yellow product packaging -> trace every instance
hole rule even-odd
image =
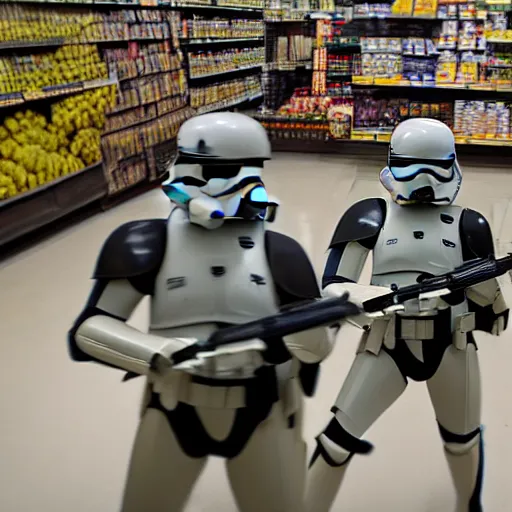
[[[424,17],[435,17],[437,14],[438,0],[416,0],[413,12],[413,16]]]
[[[478,64],[475,62],[460,62],[460,73],[463,83],[474,83],[478,81]]]
[[[456,62],[439,62],[436,71],[436,82],[441,84],[446,83],[454,83],[456,78],[457,66]]]
[[[396,0],[391,7],[391,14],[401,16],[411,16],[413,11],[413,0]]]

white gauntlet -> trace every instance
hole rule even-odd
[[[363,303],[368,300],[391,292],[390,288],[368,285],[362,285],[355,283],[347,282],[345,283],[334,283],[329,285],[323,290],[322,295],[327,298],[339,297],[346,293],[349,293],[349,301],[356,305],[361,309],[363,309]],[[374,316],[383,316],[381,315],[367,314],[363,313],[357,316],[347,318],[345,321],[359,327],[364,327],[370,325]]]
[[[94,358],[119,368],[142,375],[148,374],[153,369],[162,371],[171,365],[170,357],[172,353],[193,343],[198,340],[186,338],[165,338],[141,332],[114,318],[102,315],[91,317],[83,322],[78,329],[75,335],[76,342],[80,349]]]

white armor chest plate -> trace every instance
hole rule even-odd
[[[463,260],[459,234],[459,222],[462,208],[457,206],[436,207],[430,206],[401,207],[390,200],[387,205],[386,219],[373,252],[373,261],[372,284],[382,286],[389,286],[394,283],[400,286],[414,284],[419,274],[426,273],[437,275],[450,271],[462,264]]]
[[[168,221],[168,246],[155,285],[155,293],[152,299],[150,329],[171,329],[177,327],[216,323],[238,324],[276,313],[278,309],[273,282],[266,256],[264,240],[265,228],[263,222],[230,222],[215,230],[208,230],[190,223],[182,210],[174,209]]]

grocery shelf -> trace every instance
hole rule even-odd
[[[275,23],[302,23],[312,21],[308,18],[290,19],[271,19],[265,18],[265,22],[270,24]]]
[[[486,40],[488,43],[501,44],[512,44],[512,39],[502,39],[494,38],[490,38]]]
[[[216,111],[227,109],[241,104],[250,102],[254,101],[263,97],[263,93],[259,93],[259,94],[238,99],[227,104],[222,103],[224,102],[219,102],[212,104],[203,106],[196,109],[197,114],[203,114]]]
[[[126,124],[121,127],[102,132],[102,136],[106,136],[131,128],[142,125],[155,120],[169,114],[186,107],[186,103],[182,103],[184,104],[179,105],[173,109],[165,112],[159,113],[150,117],[142,118],[144,119],[139,119],[135,122]],[[139,108],[148,104],[143,104],[136,108]],[[163,98],[157,101],[161,101],[169,98]]]
[[[54,38],[56,39],[51,39],[35,41],[24,41],[26,40],[8,41],[0,42],[0,51],[5,50],[11,50],[27,48],[38,48],[57,47],[62,46],[67,43],[65,38]]]
[[[236,5],[213,5],[195,4],[191,4],[183,3],[185,4],[175,3],[172,7],[173,9],[204,10],[229,10],[238,12],[251,13],[263,13],[263,8],[252,7],[248,7]]]
[[[392,15],[356,15],[351,18],[355,21],[360,20],[388,20],[419,21],[446,21],[446,19],[437,17],[429,16],[414,16]]]
[[[106,115],[109,116],[121,113],[130,110],[160,102],[160,101],[180,96],[179,92],[178,94],[172,94],[153,99],[148,101],[142,102],[132,105],[124,105],[119,108],[114,109],[106,112]]]
[[[369,157],[381,156],[385,160],[390,142],[383,137],[379,139],[347,139],[311,140],[296,138],[271,139],[272,151],[310,152],[317,153],[338,153],[351,154]],[[471,164],[482,163],[488,164],[497,163],[503,165],[506,160],[507,164],[512,163],[512,141],[498,141],[494,144],[484,140],[467,139],[465,143],[456,143],[459,161],[467,157]]]
[[[110,197],[106,197],[102,202],[102,207],[104,210],[108,210],[126,201],[134,198],[160,187],[161,183],[167,178],[163,176],[153,181],[145,181],[139,182],[138,186],[126,188]]]
[[[264,41],[264,36],[259,37],[243,38],[186,38],[180,39],[182,45],[186,46],[201,45],[220,44],[233,43],[256,42]]]
[[[207,78],[233,73],[252,70],[255,69],[262,68],[264,64],[259,64],[255,65],[235,68],[228,70],[223,71],[214,73],[195,76],[189,76],[189,80],[197,80]]]
[[[141,119],[139,119],[135,122],[126,124],[121,127],[113,129],[107,131],[103,131],[101,135],[104,136],[110,135],[124,130],[127,129],[136,127],[146,123],[149,122],[156,120],[159,116],[157,115],[153,115],[153,116]]]
[[[330,44],[326,44],[326,48],[330,51],[345,50],[349,51],[350,50],[360,50],[361,48],[361,44],[359,43],[344,43],[342,44],[332,43]]]
[[[265,63],[264,67],[264,71],[293,71],[299,68],[304,68],[310,70],[312,69],[312,63],[309,59],[308,61],[299,61],[295,62],[291,61],[287,62],[271,62]]]
[[[162,74],[172,73],[180,71],[181,67],[176,69],[157,70],[146,73],[139,75],[128,77],[118,78],[118,82],[123,82],[132,80],[141,79],[151,76]]]
[[[438,90],[449,90],[470,91],[476,93],[483,93],[508,94],[512,93],[512,86],[504,86],[500,87],[496,85],[486,84],[476,85],[478,84],[459,84],[455,83],[437,84],[425,84],[419,81],[416,85],[414,82],[405,83],[379,83],[369,79],[366,81],[353,81],[351,85],[352,87],[367,88],[400,88]]]
[[[107,195],[107,185],[103,170],[102,164],[98,163],[73,174],[65,176],[30,191],[0,202],[0,247],[8,243],[55,221],[87,205],[100,200]]]
[[[230,10],[262,12],[263,8],[236,6],[225,6],[210,4],[179,3],[175,2],[151,4],[148,5],[143,2],[136,2],[132,3],[128,2],[102,1],[89,1],[84,0],[79,2],[52,0],[46,0],[42,1],[34,0],[3,0],[2,3],[16,3],[29,4],[41,6],[53,7],[62,6],[67,8],[72,7],[82,8],[87,7],[105,8],[112,9],[116,8],[123,9],[177,9],[207,9]]]
[[[340,13],[335,12],[331,11],[313,11],[298,9],[293,9],[289,10],[280,8],[267,8],[264,12],[276,12],[278,13],[284,11],[286,14],[291,13],[298,15],[296,18],[272,18],[268,17],[264,20],[269,23],[290,22],[301,22],[322,19],[331,19],[339,17],[343,18]]]
[[[159,37],[155,36],[150,37],[134,37],[115,39],[87,40],[64,39],[66,38],[57,39],[34,41],[29,42],[25,41],[14,41],[0,42],[0,51],[4,51],[21,49],[42,48],[56,47],[78,45],[128,43],[133,42],[156,41],[162,41],[167,39],[163,36]]]
[[[327,79],[338,79],[343,78],[349,80],[351,80],[352,74],[348,72],[334,71],[327,71],[326,75]]]
[[[103,79],[101,80],[97,80],[67,84],[60,86],[54,86],[43,88],[42,90],[20,93],[0,94],[0,109],[13,106],[17,106],[35,101],[61,97],[82,92],[89,90],[117,84],[117,79]],[[9,101],[14,96],[17,101],[10,103]]]

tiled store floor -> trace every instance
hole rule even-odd
[[[124,221],[167,215],[170,207],[164,195],[157,190],[66,230],[0,265],[0,511],[5,512],[118,512],[125,474],[137,420],[142,383],[140,379],[121,384],[122,373],[92,364],[79,365],[70,361],[66,348],[66,332],[89,294],[89,278],[99,249],[110,232]],[[402,397],[365,436],[376,446],[372,456],[355,458],[333,510],[343,512],[452,512],[453,490],[425,385],[412,383]],[[321,274],[327,244],[341,213],[353,202],[363,197],[384,194],[377,179],[382,162],[329,155],[276,154],[264,173],[268,190],[282,201],[275,228],[300,240]],[[499,339],[478,334],[483,385],[486,456],[484,501],[486,512],[506,512],[512,510],[512,329]],[[491,221],[500,255],[510,248],[512,240],[512,169],[484,169],[466,164],[459,203],[479,210]],[[307,402],[305,435],[311,451],[314,437],[330,418],[329,410],[353,358],[358,334],[349,330],[324,364],[317,396]],[[193,494],[187,512],[231,512],[235,509],[221,460],[210,461]],[[144,302],[131,323],[144,328],[148,313]],[[506,285],[506,293],[512,303],[511,287]]]

